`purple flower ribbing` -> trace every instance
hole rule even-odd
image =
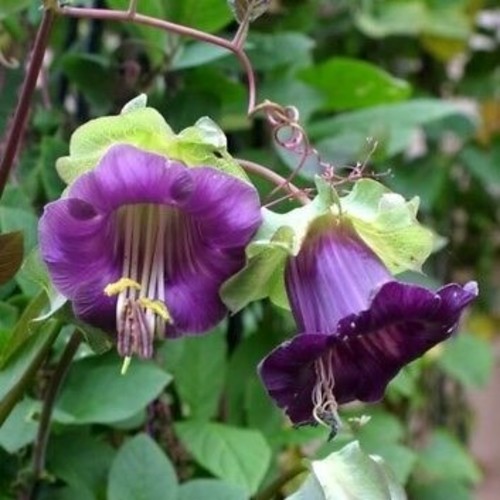
[[[216,325],[226,313],[218,293],[220,285],[243,266],[245,247],[262,221],[257,191],[245,182],[210,167],[187,168],[184,164],[126,145],[116,145],[109,150],[96,167],[76,180],[65,197],[47,205],[40,222],[39,231],[41,253],[57,289],[71,301],[76,315],[86,321],[118,335],[118,350],[124,357],[136,353],[143,357],[151,357],[153,337],[201,333]]]
[[[355,400],[374,402],[383,396],[386,386],[402,367],[452,335],[457,326],[461,312],[477,296],[477,286],[473,281],[463,286],[450,284],[434,292],[420,286],[395,281],[381,261],[357,235],[349,223],[332,217],[327,224],[323,223],[310,231],[298,255],[289,259],[285,271],[287,291],[293,314],[301,333],[274,349],[260,364],[259,373],[270,395],[296,425],[319,422],[330,424],[336,420],[337,405]]]

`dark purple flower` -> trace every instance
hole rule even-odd
[[[71,301],[76,315],[86,321],[118,335],[118,350],[124,357],[136,353],[143,357],[151,357],[153,336],[192,334],[204,332],[217,324],[227,312],[218,295],[220,285],[244,264],[244,248],[261,222],[260,205],[257,192],[250,184],[210,167],[187,168],[184,164],[126,145],[116,145],[109,150],[96,167],[76,180],[65,197],[46,206],[39,228],[41,253],[57,289]]]
[[[259,365],[260,374],[270,395],[295,424],[321,422],[335,427],[337,420],[337,405],[355,400],[374,402],[382,397],[388,383],[402,367],[451,335],[455,331],[461,312],[477,295],[477,285],[472,282],[462,286],[451,284],[433,292],[419,286],[395,281],[381,261],[357,235],[349,223],[329,216],[310,230],[299,254],[288,260],[285,272],[286,285],[293,315],[302,333],[274,349]]]

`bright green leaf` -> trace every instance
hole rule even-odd
[[[432,435],[427,446],[419,453],[419,468],[428,480],[451,479],[469,482],[473,484],[477,484],[481,477],[481,472],[465,448],[457,439],[447,432],[443,430],[436,430]]]
[[[107,499],[112,500],[177,500],[179,490],[175,470],[166,455],[150,437],[144,434],[139,434],[124,444],[117,454],[110,470]]]
[[[80,492],[84,492],[91,498],[104,498],[108,474],[112,462],[116,452],[104,439],[99,439],[91,436],[88,429],[82,428],[74,429],[51,436],[47,454],[48,468],[52,474]]]
[[[462,384],[468,387],[480,387],[485,385],[488,381],[492,373],[495,362],[495,358],[494,353],[489,342],[471,334],[463,333],[451,339],[444,344],[442,353],[437,360],[438,365],[450,376],[457,380]]]
[[[175,429],[184,445],[194,457],[199,464],[226,482],[242,487],[248,494],[254,494],[262,481],[270,463],[271,451],[263,436],[258,431],[237,428],[218,423],[187,421],[176,424]]]
[[[34,440],[38,428],[38,424],[34,417],[35,413],[39,413],[40,409],[40,404],[30,399],[25,399],[17,404],[3,424],[0,427],[0,446],[10,453],[14,453]]]
[[[215,479],[195,479],[181,485],[178,500],[248,500],[248,495],[245,494],[245,491],[234,485]]]
[[[325,97],[325,109],[342,110],[362,108],[379,104],[401,101],[409,97],[412,88],[405,81],[395,78],[376,66],[361,60],[338,57],[334,57],[319,64],[305,69],[300,72],[300,77],[307,83],[322,92]]]
[[[433,121],[461,113],[455,105],[438,99],[415,99],[402,103],[379,105],[365,109],[342,113],[332,118],[322,119],[311,123],[308,129],[309,136],[315,140],[334,137],[347,131],[360,134],[365,141],[367,137],[371,137],[380,142],[379,146],[385,147],[385,154],[389,157],[402,152],[410,145],[415,129]],[[360,150],[364,144],[360,144]]]
[[[2,0],[0,7],[0,21],[5,18],[12,15],[17,13],[22,10],[27,8],[32,2],[32,0]]]
[[[476,498],[470,488],[465,484],[454,479],[449,480],[433,481],[429,483],[422,483],[414,482],[411,487],[410,493],[413,500],[472,500]]]
[[[469,3],[462,1],[446,2],[419,0],[386,0],[382,2],[378,2],[376,9],[373,2],[363,2],[364,8],[357,11],[357,24],[364,33],[373,37],[385,37],[391,35],[431,35],[455,39],[464,40],[470,35],[471,25],[468,14]]]
[[[21,316],[12,330],[8,340],[2,347],[0,354],[0,370],[9,359],[33,334],[38,333],[39,329],[44,325],[41,322],[35,323],[34,320],[39,317],[46,306],[48,302],[45,292],[41,292],[28,303]]]
[[[182,353],[173,368],[173,374],[176,388],[189,417],[199,419],[208,419],[217,413],[222,389],[224,384],[226,364],[226,343],[223,330],[219,330],[200,337],[189,337],[177,340],[176,343],[182,343]]]
[[[152,363],[134,359],[125,375],[121,375],[120,370],[122,361],[114,352],[100,356],[93,356],[80,360],[72,365],[60,397],[55,407],[66,414],[58,420],[65,423],[79,424],[96,423],[110,423],[126,419],[134,415],[156,397],[171,380],[171,376]]]
[[[8,360],[0,372],[0,426],[20,399],[21,399],[27,386],[35,375],[38,369],[42,363],[59,332],[57,325],[48,324],[36,334],[30,337]]]
[[[203,4],[200,4],[199,0],[184,0],[180,2],[177,0],[162,0],[166,10],[166,16],[169,20],[208,32],[215,32],[226,26],[232,19],[232,15],[224,0],[203,0]]]

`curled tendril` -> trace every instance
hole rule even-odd
[[[337,187],[343,184],[353,182],[363,177],[370,177],[375,178],[385,175],[389,172],[380,173],[367,172],[367,164],[379,144],[372,138],[367,139],[370,149],[364,161],[358,163],[354,166],[344,166],[340,167],[322,159],[318,151],[311,144],[306,132],[299,122],[300,118],[299,110],[294,106],[283,106],[270,101],[266,100],[254,108],[253,113],[263,112],[272,129],[273,138],[276,144],[286,150],[300,157],[299,162],[283,184],[274,188],[268,196],[269,198],[290,183],[300,171],[311,156],[315,157],[322,170],[320,175],[333,186]],[[266,206],[273,205],[290,197],[286,196],[270,202]]]

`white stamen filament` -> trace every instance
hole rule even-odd
[[[165,330],[166,319],[170,321],[170,314],[165,303],[165,248],[166,226],[169,208],[159,205],[133,205],[122,208],[118,214],[122,237],[119,237],[117,251],[123,250],[122,277],[115,283],[107,285],[105,292],[109,295],[117,294],[116,315],[118,338],[118,349],[121,355],[128,357],[135,352],[142,357],[151,357],[153,338]]]

